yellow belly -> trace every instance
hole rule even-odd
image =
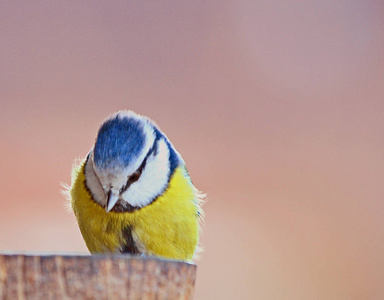
[[[85,185],[84,166],[84,162],[73,171],[72,184],[70,191],[72,207],[82,234],[87,246],[91,253],[99,253],[118,252],[124,242],[123,235],[124,228],[131,227],[133,239],[141,251],[148,255],[174,259],[192,260],[199,238],[199,202],[197,193],[183,167],[179,167],[175,170],[167,190],[151,204],[133,212],[118,213],[114,212],[106,213],[105,209],[93,201],[91,195]]]

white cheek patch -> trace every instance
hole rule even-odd
[[[95,173],[92,162],[93,160],[93,150],[91,150],[90,154],[85,166],[85,172],[86,184],[92,195],[95,201],[104,206],[106,205],[106,196],[103,189],[101,184]]]
[[[169,151],[168,147],[163,139],[159,139],[158,144],[157,155],[154,153],[148,157],[145,167],[138,181],[134,182],[122,195],[122,199],[131,205],[137,207],[143,207],[149,204],[160,194],[161,194],[166,187],[168,183],[170,169],[169,160]]]

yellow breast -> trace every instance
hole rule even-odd
[[[91,253],[97,253],[118,252],[124,243],[123,232],[127,227],[131,228],[133,238],[140,250],[149,255],[175,259],[191,260],[196,249],[199,236],[199,201],[197,191],[192,184],[184,167],[178,167],[175,171],[165,192],[149,205],[132,212],[112,212],[106,213],[105,209],[93,201],[92,197],[85,184],[84,166],[85,162],[73,170],[72,183],[70,191],[72,207],[82,234],[87,246]]]

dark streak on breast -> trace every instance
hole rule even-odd
[[[132,231],[131,227],[127,227],[123,230],[122,235],[123,233],[124,244],[122,248],[121,249],[121,253],[138,254],[140,254],[140,252],[137,248],[132,235]]]

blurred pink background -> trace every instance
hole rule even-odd
[[[73,159],[85,156],[92,145],[100,122],[111,113],[120,109],[130,109],[153,118],[183,155],[196,186],[208,194],[202,243],[205,249],[199,264],[195,299],[384,299],[384,6],[382,1],[181,1],[83,1],[79,2],[37,1],[5,1],[0,3],[0,141],[0,186],[2,197],[0,204],[0,250],[87,252],[73,215],[66,210],[64,198],[60,195],[60,182],[69,183]]]

